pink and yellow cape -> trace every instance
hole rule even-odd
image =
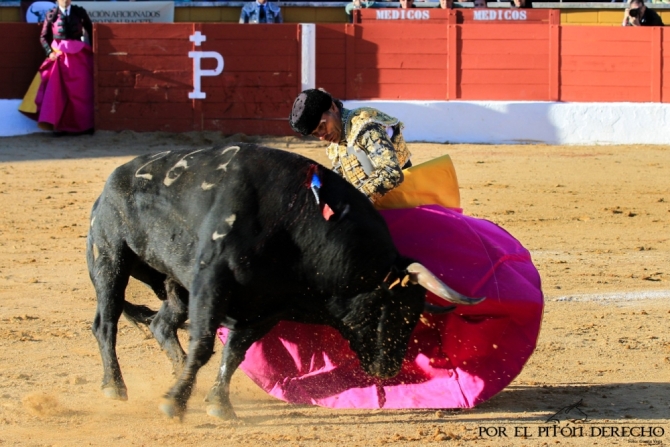
[[[488,221],[466,216],[461,211],[457,180],[451,160],[446,156],[406,170],[404,183],[376,204],[387,223],[397,247],[402,254],[416,259],[456,290],[470,296],[487,296],[486,301],[474,306],[459,306],[454,312],[443,315],[423,315],[412,336],[401,372],[392,379],[378,380],[364,373],[356,356],[338,332],[330,327],[289,322],[282,322],[248,350],[241,368],[252,380],[268,393],[287,402],[337,408],[386,409],[415,408],[470,408],[487,400],[506,387],[520,372],[535,348],[539,332],[543,308],[543,297],[539,275],[527,250],[505,230]],[[439,299],[427,292],[427,299],[437,305]],[[227,331],[220,328],[219,337],[225,342]]]

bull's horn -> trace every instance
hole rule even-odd
[[[449,302],[466,305],[472,305],[480,303],[486,297],[476,298],[471,298],[463,295],[450,288],[425,267],[419,263],[413,263],[408,266],[407,271],[410,275],[412,282],[420,285],[437,296]]]

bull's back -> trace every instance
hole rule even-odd
[[[106,216],[120,238],[143,260],[159,271],[182,279],[185,286],[199,251],[225,240],[230,258],[253,256],[265,272],[279,278],[297,270],[312,270],[304,277],[322,277],[324,289],[344,284],[349,276],[376,263],[384,270],[395,256],[395,250],[385,224],[366,197],[333,172],[302,156],[285,151],[246,144],[217,148],[207,148],[185,151],[167,151],[139,157],[119,167],[111,175],[93,213]],[[310,187],[314,174],[322,184],[319,203]],[[326,203],[336,214],[331,219],[323,215],[322,208]],[[248,273],[258,275],[260,270],[249,263]],[[244,266],[239,266],[238,271],[243,272]]]

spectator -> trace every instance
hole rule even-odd
[[[92,23],[85,9],[76,5],[71,5],[71,0],[58,0],[57,6],[47,12],[40,36],[40,41],[46,53],[47,57],[40,67],[39,88],[30,90],[19,109],[37,121],[40,128],[53,131],[57,134],[69,133],[73,134],[92,133],[94,124],[93,81],[93,54],[90,46],[86,41],[90,42],[92,34]],[[30,105],[32,110],[24,110],[24,104]]]
[[[273,3],[270,3],[266,0],[255,0],[244,5],[241,11],[239,23],[283,23],[280,7]]]
[[[354,18],[353,11],[357,9],[368,8],[376,8],[382,6],[378,2],[370,1],[354,0],[353,2],[346,5],[345,7],[345,11],[348,17],[350,23],[353,23]]]
[[[532,8],[532,0],[510,0],[510,7],[513,8]]]
[[[487,8],[488,6],[486,0],[474,0],[473,3],[474,3],[473,7],[476,8]]]
[[[415,8],[417,6],[414,4],[414,0],[399,0],[400,2],[400,8],[405,9],[411,8]]]
[[[442,9],[453,9],[453,0],[439,0],[441,10]]]
[[[404,178],[403,169],[411,166],[410,154],[402,134],[403,125],[399,120],[373,108],[363,107],[351,110],[344,108],[342,102],[321,89],[311,89],[302,92],[295,100],[289,118],[289,122],[293,130],[305,136],[311,135],[331,143],[327,149],[327,154],[333,165],[333,169],[374,202],[402,182]]]
[[[643,0],[631,0],[628,7],[625,11],[622,26],[665,26],[661,18],[656,11],[646,7]]]

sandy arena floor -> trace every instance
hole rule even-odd
[[[670,197],[670,147],[634,146],[553,147],[411,144],[417,163],[449,152],[457,168],[465,213],[498,222],[529,248],[540,272],[547,301],[539,345],[524,371],[506,390],[476,409],[461,411],[337,411],[315,407],[291,406],[267,396],[239,372],[233,380],[232,396],[240,421],[222,422],[207,416],[202,400],[215,375],[218,355],[203,369],[184,423],[168,420],[156,408],[172,381],[170,363],[154,342],[122,320],[117,349],[131,398],[126,403],[106,400],[99,389],[102,371],[97,345],[90,329],[96,301],[86,270],[84,248],[89,212],[108,175],[116,166],[141,153],[224,143],[219,135],[206,133],[174,135],[100,132],[94,136],[56,138],[46,134],[0,139],[0,446],[143,446],[162,445],[189,446],[285,445],[289,446],[460,445],[503,446],[670,445]],[[266,145],[291,150],[326,163],[322,144],[290,138],[264,139]],[[157,306],[158,301],[136,282],[130,287],[131,301]],[[562,408],[579,402],[587,421],[576,410],[560,415],[557,426],[545,420]]]

